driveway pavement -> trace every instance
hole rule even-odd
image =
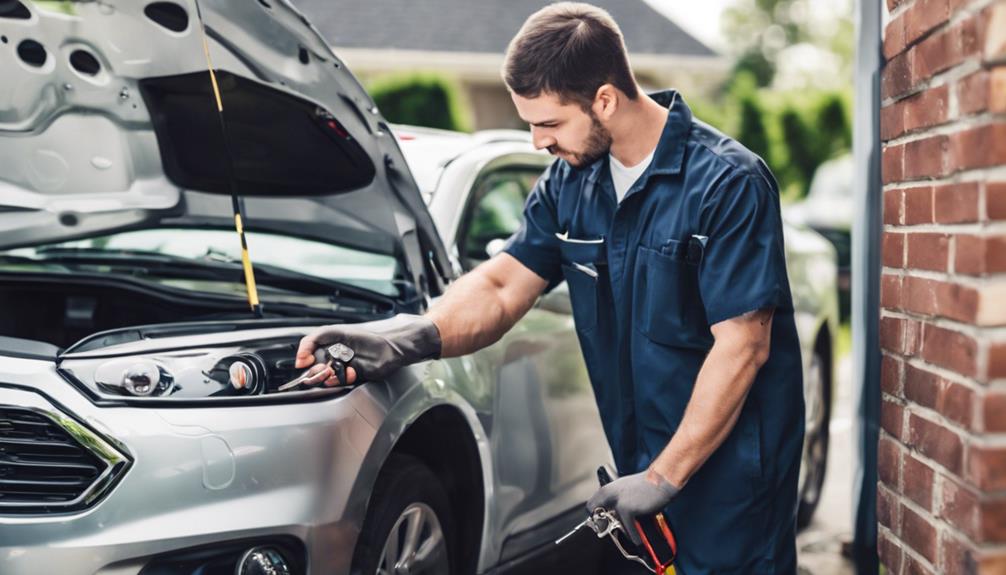
[[[828,465],[821,501],[810,526],[797,536],[798,561],[801,574],[816,575],[854,575],[855,571],[850,560],[842,556],[841,549],[844,542],[851,541],[853,520],[852,487],[855,456],[854,449],[852,370],[851,354],[845,356],[839,363],[836,380],[837,384],[835,403],[831,417]]]

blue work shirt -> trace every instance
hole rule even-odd
[[[576,329],[608,440],[621,476],[645,470],[665,447],[680,424],[701,367],[714,341],[710,326],[757,309],[775,307],[769,357],[756,376],[734,429],[670,504],[666,513],[678,540],[678,573],[683,575],[796,573],[795,527],[798,477],[804,432],[804,406],[801,357],[787,275],[777,183],[761,159],[740,144],[694,118],[679,93],[670,90],[650,96],[670,110],[651,163],[618,203],[606,157],[578,169],[559,159],[542,176],[526,202],[524,224],[509,240],[505,250],[554,287],[564,279],[568,284]]]

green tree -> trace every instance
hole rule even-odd
[[[470,131],[470,124],[460,89],[455,82],[444,76],[431,73],[423,73],[381,77],[369,84],[368,91],[382,113],[390,122],[459,131]]]

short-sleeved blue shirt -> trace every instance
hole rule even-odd
[[[504,249],[553,286],[564,280],[568,283],[576,328],[606,433],[621,475],[643,471],[665,447],[681,421],[702,364],[714,340],[709,326],[760,308],[775,307],[769,360],[758,372],[735,428],[666,509],[679,543],[678,573],[754,574],[795,572],[795,524],[797,485],[804,430],[802,366],[786,266],[777,183],[761,159],[735,141],[694,118],[681,96],[672,90],[650,96],[670,110],[651,163],[619,204],[612,185],[607,157],[578,169],[559,159],[542,176],[526,202],[524,223]]]

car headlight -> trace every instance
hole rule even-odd
[[[284,338],[280,339],[250,341],[232,345],[154,352],[141,356],[131,355],[77,358],[65,357],[59,366],[62,373],[103,397],[153,400],[234,398],[244,396],[259,396],[276,393],[281,385],[297,377],[304,371],[294,368],[294,359],[299,339]]]

